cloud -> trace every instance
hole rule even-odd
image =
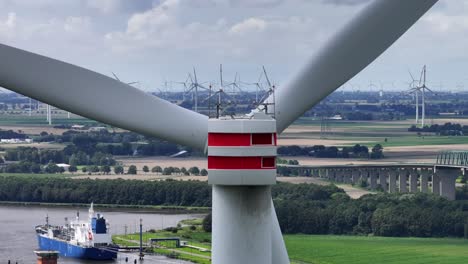
[[[267,23],[265,20],[258,18],[249,18],[247,19],[234,25],[229,29],[229,33],[235,35],[240,35],[259,32],[263,31],[267,27]]]
[[[110,14],[118,12],[131,13],[139,11],[145,10],[152,7],[154,0],[135,0],[131,1],[127,0],[86,0],[86,6],[93,9],[96,9],[105,14]]]
[[[17,17],[16,13],[12,12],[9,12],[5,20],[4,21],[0,21],[0,38],[4,38],[9,39],[7,38],[12,38],[15,32],[15,30],[17,23]]]
[[[370,1],[371,0],[322,0],[322,3],[326,4],[339,5],[358,5],[366,3]]]
[[[245,7],[264,8],[270,8],[281,4],[286,1],[284,0],[229,0],[230,5],[234,7]]]
[[[65,19],[64,30],[68,32],[80,33],[87,32],[91,29],[91,19],[88,17],[69,17]]]
[[[468,29],[468,16],[464,15],[449,15],[439,12],[435,12],[430,14],[422,20],[427,23],[431,28],[435,32],[439,34],[457,34],[466,32]]]
[[[216,76],[216,65],[223,62],[227,72],[234,67],[247,80],[251,74],[254,79],[258,78],[257,66],[266,64],[273,78],[280,82],[303,65],[334,33],[370,1],[363,0],[173,0],[0,0],[0,42],[91,68],[106,74],[115,71],[129,79],[157,85],[165,77],[184,75],[185,69],[195,65],[201,76]],[[465,58],[468,35],[464,34],[468,29],[468,0],[446,1],[440,2],[380,59],[360,75],[365,81],[389,78],[396,72],[401,71],[403,78],[407,78],[406,68],[411,64],[418,64],[440,65],[441,71],[453,78],[453,61]]]

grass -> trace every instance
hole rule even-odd
[[[399,263],[420,264],[442,263],[447,264],[464,264],[468,258],[468,240],[444,238],[401,238],[349,236],[311,235],[285,235],[284,237],[289,256],[292,263],[337,264],[341,263],[354,264],[372,264],[376,263],[395,264]],[[197,225],[197,229],[193,231],[186,227],[176,233],[165,231],[158,231],[154,233],[144,233],[142,241],[146,241],[150,238],[178,237],[192,245],[207,248],[212,246],[205,241],[211,241],[211,234],[202,231],[201,227]],[[207,260],[190,254],[210,256],[209,252],[201,252],[188,248],[176,249],[187,253],[176,253],[180,258],[198,263],[211,263]],[[120,244],[129,244],[127,243],[120,243],[119,238],[134,240],[139,240],[139,236],[135,234],[124,236],[113,236],[114,241]],[[169,247],[155,250],[159,253],[168,254],[175,253]]]
[[[400,137],[387,138],[387,143],[383,140],[377,143],[381,144],[383,147],[404,146],[412,146],[433,145],[447,145],[464,144],[468,144],[468,136],[452,136],[454,137],[446,136],[427,136],[423,137],[413,136],[404,136]]]
[[[31,116],[17,115],[3,115],[0,121],[0,125],[48,125],[45,116],[35,116],[29,117]],[[60,117],[53,117],[53,125],[62,124],[97,124],[96,121],[84,118],[69,118],[71,119]]]
[[[190,245],[204,248],[211,249],[211,244],[208,242],[211,241],[211,234],[204,232],[199,224],[198,224],[196,230],[191,230],[188,226],[182,228],[176,233],[163,230],[155,232],[147,232],[143,233],[143,241],[146,242],[153,238],[169,238],[178,237],[184,241],[188,241]],[[175,248],[175,242],[162,242],[158,243],[162,248],[154,248],[154,252],[166,255],[175,255],[181,259],[203,264],[208,264],[212,262],[206,258],[211,256],[211,252],[203,252],[187,247]],[[127,240],[139,241],[139,234],[130,234],[128,235],[123,235],[113,236],[113,242],[120,245],[135,246],[139,244],[130,242]],[[202,221],[198,219],[196,220],[188,221],[184,221],[183,225],[189,223],[196,224]]]
[[[354,236],[327,236],[305,235],[286,235],[285,240],[290,258],[293,262],[302,263],[327,264],[336,263],[358,264],[375,263],[382,263],[389,264],[396,263],[423,264],[438,263],[450,264],[461,263],[466,263],[468,256],[468,240],[456,239],[411,238],[358,237]]]
[[[0,176],[13,177],[33,178],[65,178],[70,177],[75,175],[69,174],[58,174],[60,173],[54,174],[42,174],[24,173],[0,173]]]

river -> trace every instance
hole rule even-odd
[[[10,259],[12,263],[25,264],[36,263],[36,258],[33,251],[37,248],[37,241],[34,228],[37,225],[45,223],[45,218],[48,214],[50,224],[55,225],[63,225],[65,216],[72,220],[76,215],[77,210],[79,210],[81,217],[88,217],[87,208],[48,207],[38,206],[6,206],[0,205],[0,259],[1,263],[6,263]],[[199,217],[201,215],[187,214],[161,214],[145,211],[118,209],[94,209],[102,214],[110,222],[110,232],[113,234],[124,234],[126,228],[128,233],[133,233],[139,230],[139,218],[143,219],[143,230],[155,229],[159,229],[177,225],[178,222],[184,219]],[[185,262],[170,260],[164,257],[149,257],[145,259],[144,263],[187,263]],[[58,263],[69,264],[96,263],[73,259],[60,258]],[[124,263],[124,255],[120,255],[116,261],[105,263]],[[134,259],[134,256],[129,256],[130,261]]]

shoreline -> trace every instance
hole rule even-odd
[[[206,207],[196,207],[174,206],[163,206],[141,205],[131,205],[109,204],[94,204],[94,207],[100,209],[106,209],[106,211],[134,212],[145,213],[173,214],[179,214],[194,213],[205,214],[210,212],[212,208]],[[10,206],[33,207],[41,207],[64,208],[88,208],[90,204],[86,203],[54,203],[32,202],[24,202],[4,201],[0,201],[0,206]]]

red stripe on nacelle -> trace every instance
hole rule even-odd
[[[268,145],[272,145],[277,146],[277,137],[276,133],[252,133],[254,134],[246,133],[208,133],[208,146],[247,146]]]
[[[275,157],[228,157],[212,156],[208,156],[208,169],[268,169],[274,169],[276,166],[275,161],[276,161]]]
[[[250,146],[251,144],[251,135],[249,134],[244,134],[224,133],[209,133],[208,136],[208,146]]]

